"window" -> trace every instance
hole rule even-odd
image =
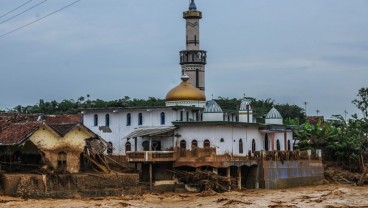
[[[204,142],[204,156],[207,157],[211,156],[210,141],[206,139]]]
[[[130,142],[126,142],[125,147],[125,152],[127,152],[131,151],[131,143]]]
[[[143,123],[143,118],[142,113],[139,113],[138,116],[138,125],[142,125]]]
[[[98,126],[98,116],[96,113],[94,116],[94,126]]]
[[[192,150],[198,147],[198,143],[197,140],[193,140],[191,146]]]
[[[67,153],[63,151],[62,151],[58,153],[57,160],[57,167],[58,171],[62,172],[66,170],[67,164]]]
[[[193,140],[191,146],[192,157],[197,157],[198,155],[198,151],[197,146],[198,148],[198,144],[197,140]]]
[[[160,117],[160,121],[161,125],[165,125],[165,114],[166,113],[162,112]]]
[[[183,121],[183,111],[180,111],[180,121]]]
[[[106,114],[105,117],[105,126],[109,126],[110,124],[110,119],[109,114]]]
[[[187,111],[186,114],[186,121],[189,121],[189,111]]]
[[[222,138],[221,137],[220,142],[224,142],[224,138]]]
[[[269,145],[268,134],[265,134],[265,144],[264,145],[265,151],[268,151],[269,149]]]
[[[207,138],[204,142],[204,148],[210,148],[210,142]]]
[[[289,139],[287,143],[288,147],[287,145],[287,150],[290,151],[291,149],[291,143]]]
[[[107,154],[110,155],[113,153],[113,143],[112,142],[108,142],[107,147]]]
[[[280,142],[278,138],[276,142],[277,150],[280,151]]]
[[[199,70],[197,67],[196,72],[196,87],[199,88]]]
[[[185,157],[186,155],[186,141],[185,140],[181,140],[180,143],[180,155],[181,157]]]
[[[253,154],[256,150],[256,143],[254,138],[252,141],[252,152]]]
[[[243,143],[242,139],[239,139],[239,154],[243,154]]]
[[[127,126],[131,126],[131,115],[132,114],[128,113],[126,119],[126,124]]]

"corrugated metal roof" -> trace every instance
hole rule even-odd
[[[283,119],[281,115],[278,110],[274,107],[269,111],[269,112],[266,117],[266,119]]]
[[[123,138],[130,138],[146,136],[153,136],[170,132],[176,129],[177,128],[172,126],[170,127],[144,127],[135,129],[135,130]]]

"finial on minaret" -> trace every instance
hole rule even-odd
[[[189,76],[185,74],[184,73],[181,77],[181,79],[183,82],[187,82],[189,80]]]
[[[195,0],[191,0],[190,7],[189,5],[189,10],[197,10],[196,5],[194,1]]]

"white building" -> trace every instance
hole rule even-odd
[[[187,50],[180,52],[180,59],[182,67],[182,82],[176,87],[170,90],[166,96],[166,105],[161,107],[139,107],[92,109],[83,110],[83,121],[84,125],[112,144],[112,149],[108,150],[108,154],[121,155],[126,155],[127,161],[141,165],[142,173],[150,172],[150,180],[166,180],[173,175],[164,175],[165,169],[186,167],[199,168],[210,168],[229,177],[233,175],[238,179],[238,186],[256,187],[259,182],[264,187],[279,187],[270,183],[266,170],[260,175],[259,163],[265,155],[265,151],[273,151],[274,157],[280,157],[277,152],[289,158],[289,151],[293,150],[292,143],[293,135],[291,126],[283,125],[282,115],[274,108],[268,113],[264,124],[257,122],[249,99],[244,98],[237,111],[227,111],[223,109],[213,100],[206,101],[204,81],[204,66],[207,52],[199,50],[199,20],[202,16],[201,12],[197,11],[194,0],[192,0],[188,11],[183,12],[187,23]],[[272,165],[261,167],[274,172],[282,181],[285,174],[289,177],[304,177],[308,175],[304,169],[294,164],[290,164],[291,171],[287,172],[289,168],[279,169],[272,169]],[[287,175],[294,170],[298,171],[292,176]],[[314,166],[320,168],[319,164]],[[321,175],[319,171],[318,180]],[[230,167],[235,167],[234,171]]]

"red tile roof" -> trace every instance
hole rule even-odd
[[[44,118],[46,123],[80,123],[82,119],[81,115],[45,115]]]
[[[18,144],[22,142],[28,138],[37,130],[38,130],[42,123],[38,122],[29,122],[27,123],[19,123],[13,124],[3,129],[4,130],[0,132],[0,144],[3,145],[11,145]]]

